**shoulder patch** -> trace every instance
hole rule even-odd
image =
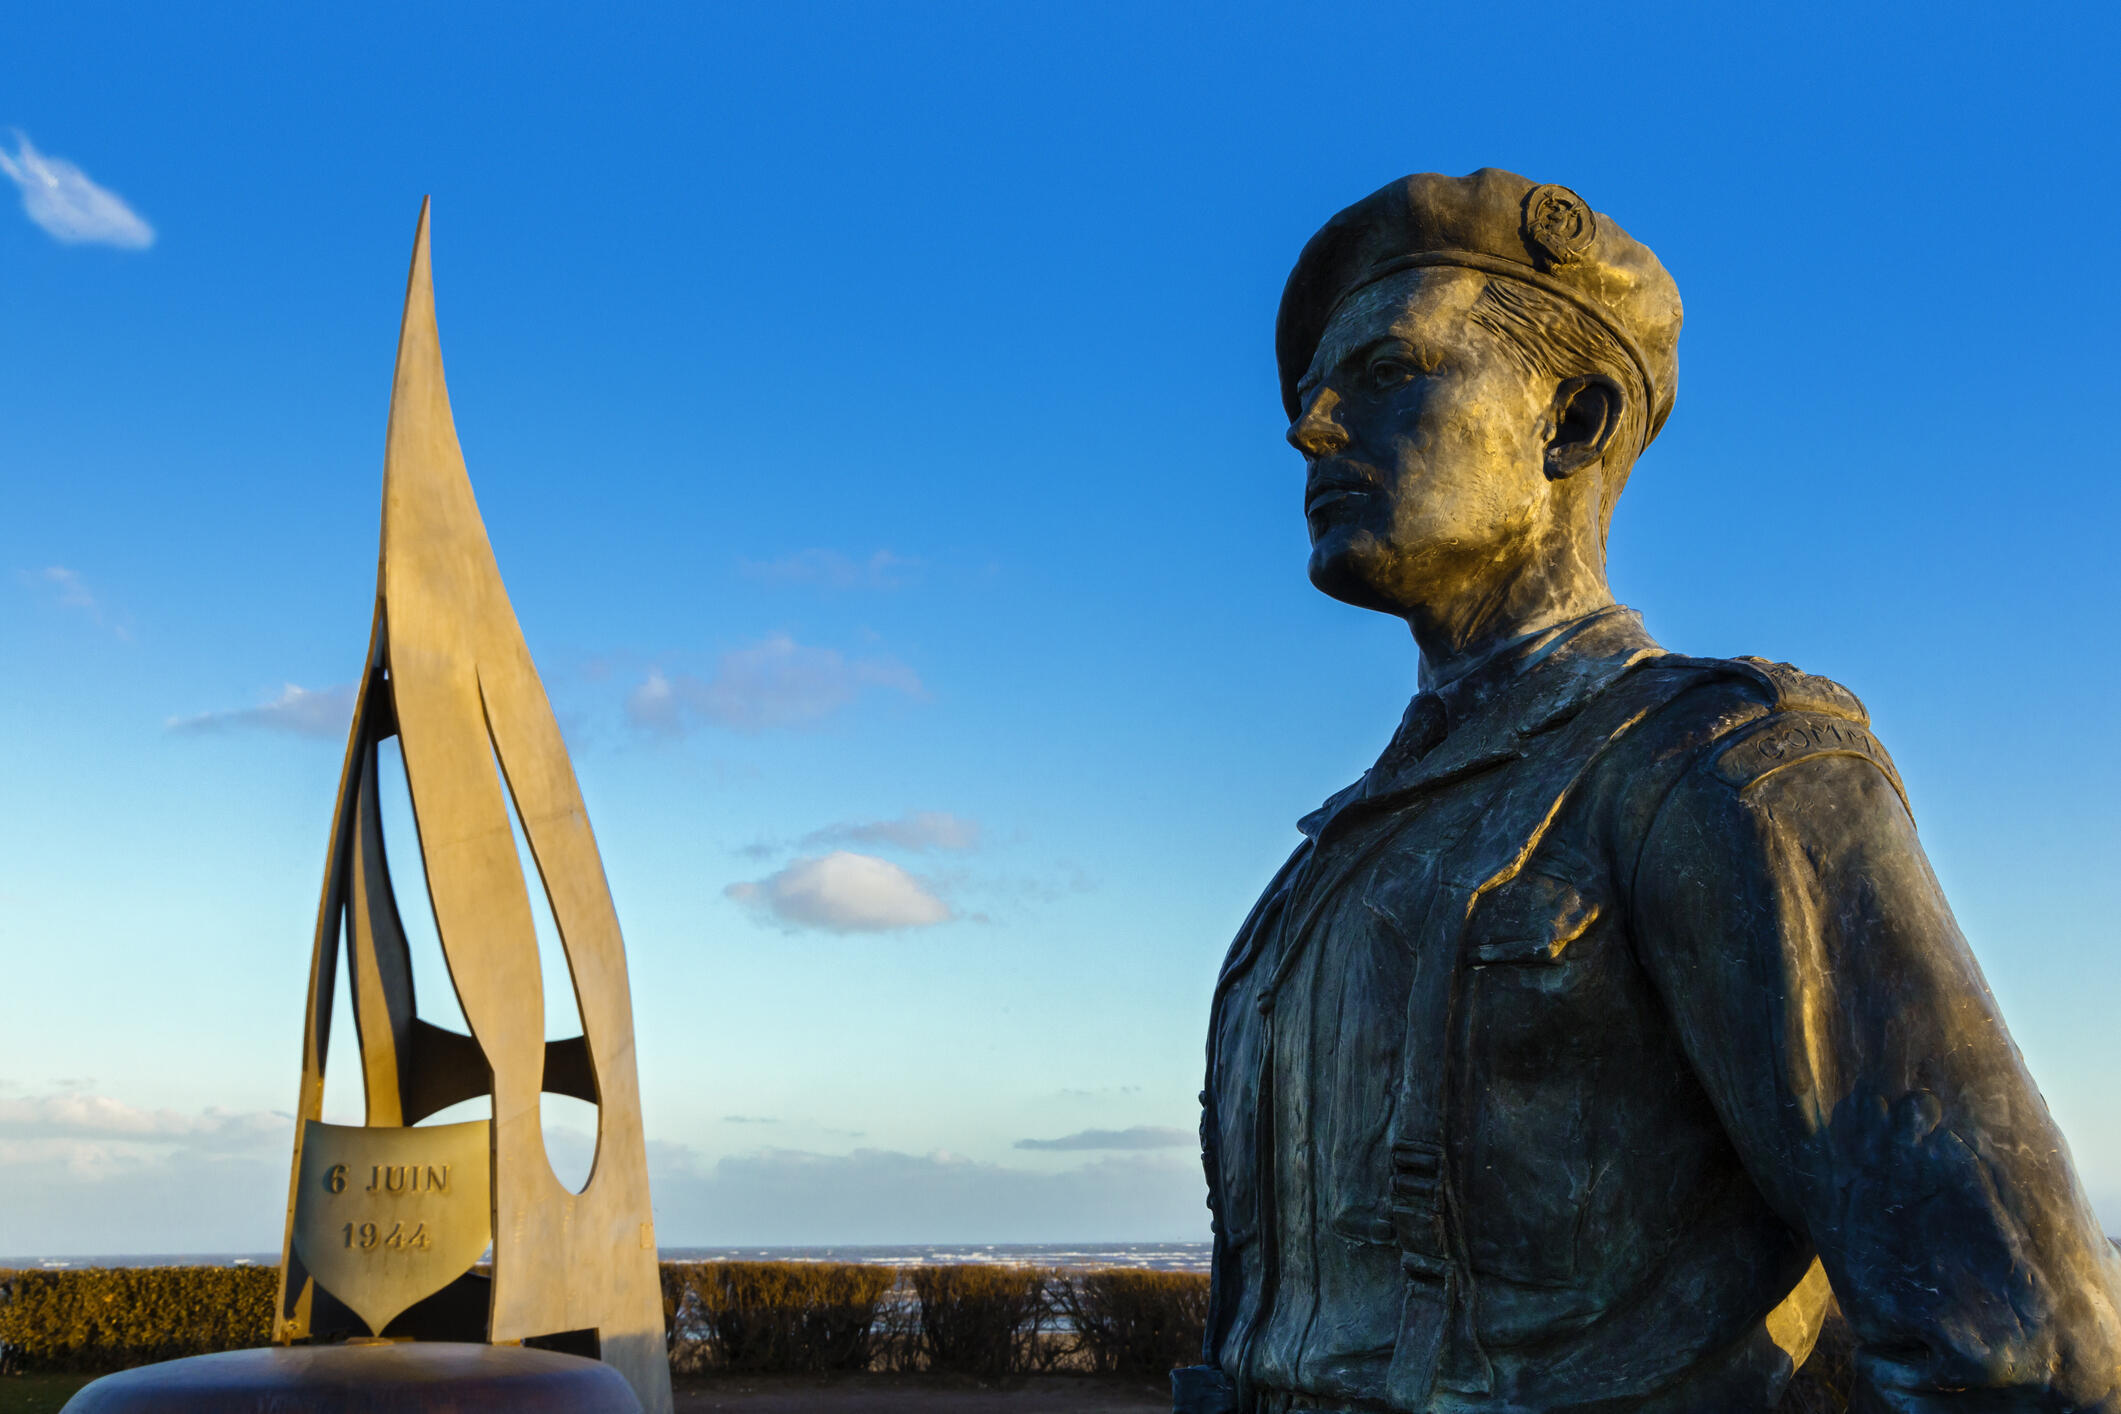
[[[1798,761],[1827,756],[1855,756],[1869,761],[1884,774],[1906,806],[1905,788],[1891,758],[1869,729],[1866,721],[1840,713],[1810,710],[1774,712],[1742,729],[1717,751],[1714,769],[1722,779],[1741,790]]]

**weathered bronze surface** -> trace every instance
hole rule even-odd
[[[1569,190],[1487,170],[1398,181],[1337,216],[1307,245],[1286,287],[1276,339],[1292,444],[1303,454],[1312,583],[1338,600],[1405,619],[1419,648],[1421,689],[1374,767],[1300,823],[1304,839],[1239,932],[1215,989],[1202,1132],[1216,1242],[1207,1365],[1174,1378],[1188,1410],[1767,1411],[1813,1343],[1831,1287],[1856,1335],[1860,1409],[2121,1411],[2121,1259],[2100,1232],[2063,1145],[1923,855],[1897,772],[1850,691],[1782,664],[1668,654],[1609,593],[1604,545],[1615,498],[1673,405],[1681,303],[1656,256]]]
[[[498,573],[453,427],[435,320],[426,206],[422,206],[407,291],[386,442],[382,546],[374,626],[344,766],[314,945],[277,1340],[324,1339],[388,1325],[387,1335],[537,1343],[598,1356],[622,1373],[649,1414],[667,1414],[671,1401],[623,945],[600,860],[564,745]],[[399,1205],[435,1205],[434,1255],[367,1245],[364,1219],[324,1185],[333,1165],[418,1166],[422,1182],[449,1130],[407,1127],[458,1101],[491,1095],[490,1160],[476,1218],[435,1193],[387,1195]],[[428,894],[450,978],[472,1034],[449,1031],[419,1017],[406,939],[385,853],[378,793],[379,743],[395,735],[401,747],[417,834]],[[335,1127],[319,1125],[332,1002],[342,950],[350,977],[373,1154],[357,1153]],[[540,1093],[572,1094],[599,1106],[593,1173],[578,1194],[561,1185],[544,1150]],[[545,994],[528,886],[544,890],[570,971],[584,1034],[550,1043],[544,1039]],[[509,816],[519,820],[539,877],[527,886]],[[492,1278],[468,1271],[491,1232]],[[307,1150],[320,1137],[332,1148],[321,1167]],[[438,1292],[444,1249],[457,1268]]]
[[[280,1347],[219,1353],[109,1375],[86,1386],[67,1403],[62,1414],[362,1414],[639,1414],[642,1408],[625,1379],[605,1363],[548,1351],[461,1343],[427,1343]]]
[[[334,1125],[304,1121],[290,1247],[303,1268],[378,1335],[409,1306],[434,1295],[473,1267],[491,1240],[491,1125],[483,1121],[439,1126],[387,1127]]]

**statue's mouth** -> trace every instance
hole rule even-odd
[[[1330,472],[1320,475],[1314,475],[1307,486],[1304,512],[1307,518],[1314,518],[1350,502],[1365,499],[1374,492],[1375,487],[1368,479],[1345,472]]]

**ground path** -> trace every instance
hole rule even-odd
[[[725,1410],[740,1414],[795,1414],[812,1409],[832,1414],[1010,1414],[1135,1414],[1170,1410],[1169,1388],[1162,1383],[1077,1376],[1031,1376],[994,1385],[902,1374],[844,1376],[827,1380],[800,1376],[722,1376],[682,1379],[677,1383],[677,1414],[707,1414]]]
[[[1143,1414],[1170,1410],[1169,1389],[1160,1383],[1081,1376],[1031,1376],[994,1385],[913,1374],[880,1374],[823,1378],[779,1375],[691,1377],[677,1381],[676,1414],[709,1414],[726,1410],[738,1414],[794,1414],[814,1410],[827,1414],[1116,1414]],[[0,1414],[55,1414],[73,1392],[94,1377],[87,1375],[0,1376]]]

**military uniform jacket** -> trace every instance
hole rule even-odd
[[[1207,1360],[1228,1374],[1242,1410],[1733,1411],[1769,1409],[1816,1336],[1831,1282],[1859,1340],[1858,1377],[1870,1410],[2121,1409],[2121,1261],[2099,1230],[2056,1130],[1920,850],[1897,773],[1847,690],[1779,665],[1668,656],[1619,608],[1519,645],[1415,703],[1377,766],[1300,824],[1306,837],[1236,938],[1215,989],[1202,1134],[1216,1240]]]

